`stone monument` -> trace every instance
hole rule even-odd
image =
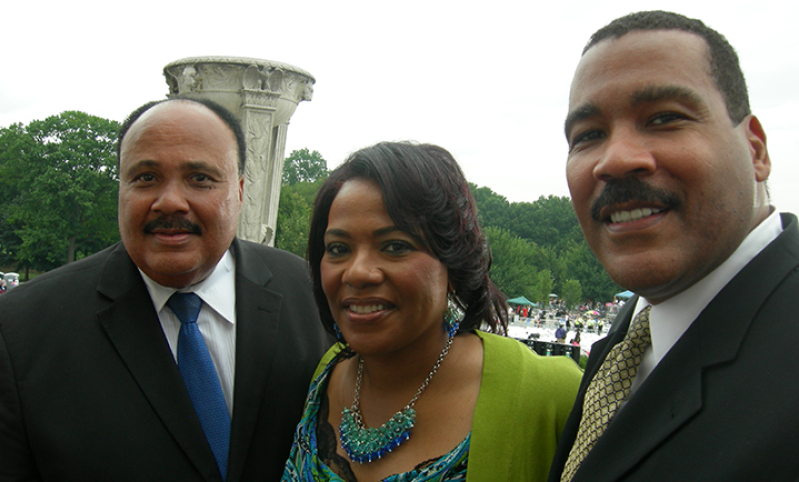
[[[247,143],[247,161],[244,176],[244,196],[237,234],[239,238],[273,246],[276,226],[288,122],[300,101],[311,101],[315,80],[308,72],[288,64],[261,59],[226,57],[198,57],[177,60],[164,67],[164,73],[169,89],[168,97],[179,95],[211,100],[229,109],[241,122]]]

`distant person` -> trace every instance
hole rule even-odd
[[[795,301],[799,295],[799,231],[794,214],[780,214],[770,205],[766,185],[771,166],[763,127],[750,110],[746,86],[735,51],[719,33],[696,20],[665,11],[638,12],[615,20],[592,35],[573,78],[565,127],[569,148],[566,170],[574,208],[588,244],[616,284],[636,293],[619,313],[608,336],[593,345],[577,401],[553,464],[550,481],[795,481],[799,472],[796,437],[799,432],[799,368],[792,347],[799,346],[799,325],[795,321]]]
[[[561,429],[576,393],[580,372],[573,360],[563,357],[541,358],[516,340],[477,330],[483,327],[503,334],[507,327],[505,298],[488,278],[491,259],[468,184],[451,154],[438,146],[403,143],[383,143],[355,152],[329,176],[320,189],[312,215],[308,251],[316,299],[324,326],[342,342],[323,358],[310,389],[308,401],[282,481],[400,480],[534,481],[545,481]]]
[[[564,343],[567,333],[566,329],[561,325],[559,325],[555,332],[555,337],[558,343]]]
[[[0,298],[0,480],[75,481],[246,481],[279,480],[314,367],[330,343],[321,329],[313,302],[306,263],[294,255],[234,238],[242,201],[245,143],[238,121],[218,104],[183,99],[149,103],[131,114],[119,134],[119,225],[122,241],[99,253],[40,276]]]

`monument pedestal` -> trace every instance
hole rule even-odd
[[[258,59],[227,57],[198,57],[176,60],[163,68],[169,90],[168,98],[177,96],[210,99],[230,110],[241,122],[247,143],[247,158],[244,176],[244,197],[237,234],[239,238],[273,246],[276,226],[288,123],[300,101],[311,101],[315,79],[306,71],[284,63]]]

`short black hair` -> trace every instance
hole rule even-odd
[[[709,60],[710,74],[723,98],[730,118],[736,126],[751,112],[747,87],[736,52],[723,35],[705,25],[702,21],[671,12],[657,10],[637,12],[616,19],[593,34],[583,51],[583,55],[591,48],[603,40],[610,38],[616,39],[630,32],[649,30],[678,30],[698,35],[705,40],[709,50]]]
[[[327,229],[330,208],[343,184],[354,179],[371,180],[380,187],[388,214],[397,227],[420,240],[426,250],[446,267],[456,301],[466,313],[458,331],[470,331],[480,327],[484,322],[493,332],[507,333],[507,311],[506,298],[490,280],[488,275],[491,264],[491,256],[486,239],[478,222],[476,205],[468,184],[458,164],[447,150],[435,145],[404,142],[383,142],[351,154],[345,162],[333,171],[321,187],[316,199],[312,215],[308,244],[308,256],[312,276],[314,296],[325,328],[332,334],[334,321],[321,283],[321,261],[325,252],[324,236]]]
[[[239,176],[243,175],[246,161],[246,142],[240,122],[229,110],[217,103],[206,99],[198,98],[192,98],[177,96],[173,96],[172,98],[149,102],[134,110],[121,125],[117,139],[117,169],[121,159],[121,147],[123,139],[133,124],[146,112],[153,107],[157,105],[175,100],[191,101],[203,105],[213,112],[227,125],[234,135],[237,143],[238,157],[238,172]]]

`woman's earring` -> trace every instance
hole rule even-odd
[[[333,328],[336,338],[340,343],[345,344],[346,344],[346,342],[339,328],[336,323],[333,323]]]
[[[460,322],[465,314],[463,312],[459,307],[455,300],[454,294],[451,291],[448,295],[447,308],[444,315],[444,329],[448,334],[450,338],[454,337],[458,330]]]

